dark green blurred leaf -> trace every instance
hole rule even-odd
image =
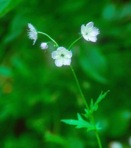
[[[17,71],[22,74],[24,75],[28,75],[29,73],[29,71],[26,65],[27,64],[23,62],[21,58],[20,60],[20,58],[16,56],[17,57],[14,56],[11,62],[12,62],[12,64],[16,70]]]
[[[10,77],[12,74],[12,72],[10,68],[4,66],[0,66],[0,75],[7,76],[5,77]]]
[[[29,134],[25,135],[24,135],[16,139],[16,138],[12,136],[12,138],[10,135],[6,142],[4,142],[4,147],[7,148],[19,148],[17,147],[22,148],[26,148],[28,146],[31,148],[37,148],[38,145],[40,148],[40,145],[36,139],[34,139],[34,136]]]
[[[83,51],[81,57],[80,61],[79,59],[81,66],[88,76],[89,76],[95,80],[102,83],[107,83],[107,79],[105,78],[106,68],[107,70],[106,61],[104,57],[100,52],[98,48],[92,48],[89,46],[90,47],[86,46],[88,47],[82,50],[86,50],[87,51]]]
[[[107,4],[109,5],[105,6],[103,13],[103,18],[106,20],[113,20],[117,15],[116,5],[112,3],[113,4]]]
[[[21,1],[22,0],[14,0],[16,1],[12,0],[0,0],[0,17],[4,15],[12,9],[16,7]]]
[[[130,2],[126,4],[122,7],[121,13],[120,11],[120,17],[119,15],[120,19],[125,18],[127,18],[131,16],[131,2]]]
[[[58,135],[53,134],[49,132],[46,132],[45,135],[45,139],[48,143],[49,142],[61,145],[65,146],[67,143],[67,141],[60,136]]]
[[[5,45],[6,44],[11,41],[17,38],[23,31],[25,27],[25,24],[27,24],[27,20],[25,19],[27,19],[24,13],[26,12],[22,12],[18,14],[16,14],[16,15],[13,19],[10,25],[9,32],[4,41]]]
[[[119,109],[119,112],[116,112],[112,114],[110,121],[110,127],[109,134],[113,137],[121,136],[122,135],[126,134],[127,131],[129,126],[130,126],[131,112],[129,111],[120,111]]]

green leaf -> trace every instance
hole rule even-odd
[[[96,128],[97,130],[101,130],[102,128],[100,125],[100,123],[96,123]]]
[[[45,135],[45,139],[46,141],[58,144],[63,145],[63,146],[67,144],[66,143],[67,141],[60,136],[56,134],[54,134],[50,132],[46,132]]]
[[[93,103],[93,99],[91,99],[90,107],[91,111],[92,112],[97,110],[98,106],[98,105]]]
[[[110,90],[108,90],[108,91],[104,93],[102,91],[98,98],[95,104],[97,104],[103,100],[106,96],[107,94]]]
[[[12,75],[12,72],[9,68],[4,66],[0,66],[0,75],[7,76],[7,77]]]
[[[120,12],[120,18],[123,19],[125,17],[129,17],[131,14],[131,2],[126,4],[122,7],[122,8]]]
[[[81,55],[80,62],[79,60],[81,67],[86,74],[90,77],[96,81],[97,81],[104,84],[107,83],[107,79],[105,78],[106,68],[107,70],[106,66],[107,67],[105,58],[104,57],[99,50],[99,49],[88,45],[88,49],[87,46],[84,47],[81,52],[82,53]]]
[[[97,110],[98,106],[98,105],[93,103],[93,99],[91,99],[90,105],[90,109],[85,109],[85,114],[86,112],[85,116],[87,117],[90,117],[93,112]]]
[[[95,111],[98,109],[98,105],[105,97],[109,91],[108,89],[108,91],[104,93],[102,91],[95,103],[94,104],[93,99],[91,99],[90,106],[90,108],[89,109],[85,109],[85,114],[86,112],[85,116],[88,117]]]
[[[90,108],[92,108],[94,104],[93,101],[93,99],[91,99]]]
[[[107,4],[109,5],[105,6],[103,13],[103,18],[110,21],[111,20],[115,18],[116,18],[117,14],[117,12],[116,5],[114,4]]]
[[[83,119],[79,113],[77,115],[78,120],[70,119],[66,119],[60,120],[63,122],[70,125],[75,125],[77,129],[78,128],[87,128],[88,131],[91,130],[95,129],[94,128],[94,126],[93,126],[88,122]]]
[[[4,11],[4,9],[5,11],[8,6],[10,2],[10,0],[6,0],[5,2],[5,0],[1,0],[0,3],[0,13],[1,15]]]
[[[27,21],[26,20],[25,12],[21,12],[17,14],[16,14],[10,23],[10,26],[9,31],[7,35],[4,40],[4,43],[7,44],[11,41],[18,37],[22,32],[24,28]],[[19,26],[18,24],[19,21]]]
[[[131,124],[130,123],[131,118],[131,114],[130,110],[125,110],[121,109],[117,111],[112,114],[107,118],[110,118],[109,122],[109,126],[108,129],[109,127],[108,131],[110,132],[108,132],[109,136],[114,137],[122,136],[128,132],[126,131],[128,131]]]
[[[12,0],[0,0],[0,17],[4,15],[9,12],[9,11],[17,6],[21,1],[22,0],[14,0],[16,1]]]

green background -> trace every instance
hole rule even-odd
[[[62,148],[97,148],[95,136],[93,132],[87,132],[86,129],[76,129],[75,127],[64,124],[59,120],[69,118],[77,119],[76,113],[84,113],[84,106],[77,89],[73,76],[69,67],[64,67],[60,68],[56,67],[50,53],[54,49],[51,42],[45,36],[39,35],[39,39],[33,47],[32,41],[28,39],[27,32],[27,24],[31,23],[40,31],[46,32],[57,41],[59,45],[67,48],[76,38],[80,36],[80,29],[81,25],[93,21],[95,26],[99,28],[100,32],[96,43],[86,42],[83,38],[73,46],[72,50],[73,54],[72,63],[80,82],[83,92],[86,97],[88,103],[92,97],[95,100],[99,95],[101,91],[105,91],[110,90],[110,92],[100,105],[98,110],[95,114],[96,121],[103,127],[99,132],[104,148],[107,148],[112,141],[117,141],[121,142],[124,148],[129,148],[129,144],[128,140],[131,135],[131,78],[131,0],[54,0],[33,0],[29,1],[25,0],[0,0],[0,148]],[[40,49],[40,42],[49,42],[49,48],[46,52]]]

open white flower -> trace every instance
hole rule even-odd
[[[29,30],[28,31],[28,35],[29,39],[33,40],[33,45],[34,45],[37,39],[37,32],[34,26],[30,23],[28,23],[28,26]]]
[[[81,33],[84,39],[88,41],[95,42],[97,41],[97,36],[99,33],[99,29],[95,27],[94,28],[94,23],[92,22],[87,23],[86,25],[82,25],[81,28]]]
[[[42,42],[40,46],[40,48],[44,50],[48,48],[48,44],[46,42]]]
[[[110,143],[109,148],[122,148],[123,147],[121,143],[119,142],[115,141]]]
[[[72,52],[67,50],[66,48],[62,47],[58,47],[56,51],[53,51],[51,56],[53,56],[51,57],[55,60],[55,64],[57,67],[61,67],[63,65],[70,65],[71,62]]]

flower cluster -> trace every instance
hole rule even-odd
[[[68,50],[64,47],[58,47],[58,45],[55,40],[53,40],[50,36],[45,33],[41,32],[37,32],[37,31],[33,25],[29,23],[28,24],[28,29],[29,27],[28,34],[29,39],[33,40],[33,45],[34,45],[38,37],[38,33],[42,34],[46,36],[54,42],[55,46],[57,46],[57,48],[55,52],[54,50],[51,54],[51,56],[55,61],[55,65],[58,67],[60,67],[64,65],[69,65],[71,64],[72,52],[73,51]],[[87,23],[86,25],[82,25],[81,28],[81,36],[87,41],[96,42],[97,40],[97,35],[100,33],[98,28],[94,27],[94,23],[92,22]],[[48,48],[48,44],[46,42],[42,42],[40,46],[41,49],[44,50]],[[74,43],[73,41],[73,44],[70,45],[72,45],[77,41],[80,39],[81,38],[77,39]]]

